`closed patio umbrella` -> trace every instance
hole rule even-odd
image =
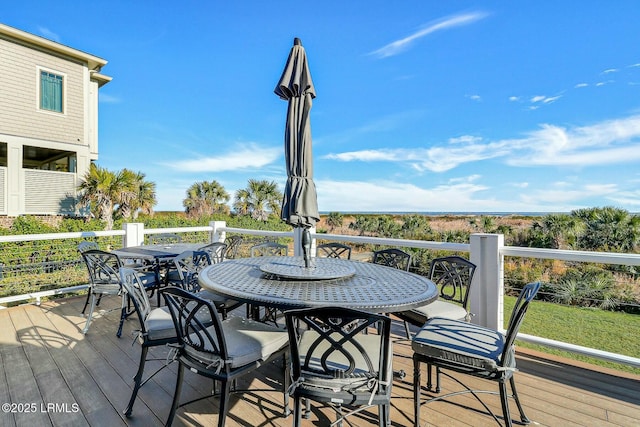
[[[301,40],[296,37],[281,77],[274,91],[281,99],[288,101],[288,108],[285,129],[284,143],[287,178],[282,205],[281,218],[287,223],[295,227],[303,228],[302,248],[305,260],[305,267],[309,267],[310,237],[309,228],[315,225],[319,218],[316,189],[313,180],[312,140],[311,136],[310,115],[312,100],[316,96],[309,69],[305,51],[301,44]]]

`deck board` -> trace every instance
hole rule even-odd
[[[132,378],[138,366],[140,346],[132,343],[131,332],[138,327],[136,317],[126,320],[121,339],[115,336],[119,314],[117,310],[119,300],[113,297],[104,299],[86,336],[81,333],[86,319],[80,313],[85,300],[83,296],[45,302],[41,306],[25,305],[0,311],[0,398],[3,402],[47,404],[77,404],[80,410],[76,413],[40,410],[35,413],[0,413],[0,426],[45,425],[64,426],[162,426],[167,417],[173,394],[177,366],[174,362],[161,371],[141,389],[131,419],[121,414],[128,402],[132,387]],[[617,372],[530,351],[518,351],[517,386],[527,414],[538,426],[637,426],[640,418],[640,376]],[[254,375],[239,382],[239,387],[250,391],[233,396],[227,426],[291,426],[293,417],[283,418],[282,361],[278,360],[257,370]],[[422,404],[420,426],[496,426],[495,422],[469,394],[449,400]],[[391,416],[393,426],[413,426],[412,358],[410,345],[406,340],[394,343],[394,369],[407,372],[406,379],[394,381]],[[216,425],[218,415],[217,399],[210,397],[179,409],[174,426]],[[212,382],[186,371],[181,402],[212,393]],[[302,425],[326,426],[336,419],[332,410],[313,405],[311,418]],[[351,418],[351,426],[377,425],[377,409],[373,408]],[[501,414],[499,398],[484,394],[484,400],[496,413]],[[474,387],[496,390],[495,383],[470,378]],[[169,350],[165,346],[150,350],[154,357],[165,359]],[[456,385],[443,376],[443,391],[453,390]],[[148,362],[146,372],[150,372],[163,362]],[[398,322],[393,329],[401,336],[403,330]],[[517,408],[511,404],[512,417],[518,418]]]

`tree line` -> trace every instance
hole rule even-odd
[[[550,214],[534,219],[529,227],[515,230],[504,224],[496,225],[497,217],[484,215],[469,219],[469,230],[453,230],[437,231],[431,228],[429,216],[414,214],[403,215],[395,219],[393,215],[356,215],[347,225],[350,230],[360,235],[417,240],[468,243],[472,232],[495,233],[503,234],[506,246],[513,246],[605,252],[640,253],[640,216],[619,208],[609,206],[579,209],[566,214]],[[558,303],[614,310],[622,310],[634,313],[640,312],[640,269],[634,266],[563,262],[559,260],[543,260],[512,257],[505,259],[505,288],[516,293],[525,284],[532,281],[543,281],[543,287],[538,294],[539,298]],[[427,276],[432,258],[447,255],[439,251],[416,249],[409,249],[413,257],[413,271]],[[330,212],[325,220],[330,233],[335,228],[344,226],[344,216],[337,212]]]
[[[96,218],[103,222],[106,230],[111,230],[116,219],[131,220],[137,219],[139,214],[153,215],[153,208],[157,203],[155,183],[146,180],[143,172],[134,172],[126,168],[119,171],[111,171],[92,163],[79,186],[79,208],[89,216]],[[265,221],[272,215],[279,217],[283,195],[274,181],[250,179],[246,188],[236,191],[232,205],[236,215],[249,216],[254,219]],[[230,214],[229,201],[231,196],[217,180],[195,182],[186,191],[183,206],[188,217],[198,218],[215,214]]]

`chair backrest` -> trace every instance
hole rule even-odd
[[[214,305],[208,301],[200,298],[182,289],[175,287],[167,287],[161,291],[173,320],[179,344],[183,346],[188,347],[205,356],[204,359],[212,361],[216,360],[221,361],[229,360],[225,337],[223,333],[221,317]],[[225,363],[221,363],[221,371],[228,371],[230,367]]]
[[[449,256],[432,259],[429,278],[440,288],[440,293],[439,298],[460,303],[466,310],[468,306],[469,291],[476,267],[476,265],[461,257],[457,256]]]
[[[390,248],[377,251],[374,251],[373,256],[373,263],[387,266],[402,270],[408,271],[411,265],[411,255],[408,253],[396,248]]]
[[[99,244],[98,246],[97,242],[91,241],[83,241],[78,244],[77,248],[80,253],[87,252],[85,251],[92,250],[98,250],[99,248]]]
[[[521,291],[512,311],[508,325],[505,338],[505,344],[501,359],[502,366],[514,366],[513,361],[515,357],[515,352],[514,343],[519,330],[530,303],[537,293],[541,285],[540,282],[526,284]]]
[[[109,284],[120,284],[120,279],[119,269],[122,265],[122,263],[116,254],[96,249],[90,249],[81,253],[83,259],[87,267],[90,280],[92,285]]]
[[[182,240],[181,236],[173,233],[162,233],[160,234],[153,234],[148,237],[149,244],[163,244],[180,243]]]
[[[226,258],[230,259],[234,259],[237,255],[241,245],[242,245],[243,240],[242,236],[236,235],[228,237],[225,241],[227,245],[227,249],[225,255]]]
[[[140,334],[146,334],[146,321],[152,309],[146,290],[135,270],[127,267],[121,267],[119,270],[121,284],[123,289],[127,294],[129,298],[133,303],[140,322],[141,329]]]
[[[338,258],[351,259],[351,247],[340,243],[334,242],[329,242],[317,246],[317,256],[323,256],[329,258]]]
[[[251,257],[266,256],[288,256],[288,246],[274,242],[265,242],[251,247],[250,252]]]
[[[203,251],[184,251],[173,259],[174,264],[182,283],[181,287],[190,292],[198,291],[200,288],[198,281],[198,274],[203,268],[211,264],[211,260],[207,252]]]
[[[226,252],[229,246],[225,243],[219,242],[214,242],[200,248],[199,250],[203,251],[208,253],[211,263],[214,264],[224,261],[226,256]]]
[[[390,386],[391,376],[390,327],[391,321],[388,316],[369,313],[338,307],[322,307],[315,308],[285,311],[285,316],[290,346],[293,384],[300,380],[308,381],[314,378],[321,378],[326,386],[334,380],[337,388],[347,392],[363,391],[367,389],[367,394],[378,393]],[[376,328],[380,334],[363,334],[370,327]]]

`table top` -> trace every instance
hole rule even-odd
[[[340,278],[325,279],[321,278],[313,278],[313,274],[302,274],[298,277],[283,278],[265,271],[272,271],[274,265],[298,265],[304,271],[304,261],[302,257],[291,257],[271,256],[227,260],[204,268],[199,275],[199,280],[202,287],[232,299],[284,309],[326,306],[339,306],[371,312],[386,313],[408,310],[435,301],[438,293],[435,284],[425,277],[393,268],[371,263],[331,258],[312,258],[312,264],[322,270],[320,277],[328,271],[337,270],[346,274],[340,273]]]
[[[125,247],[111,251],[116,254],[121,258],[131,258],[153,260],[160,258],[174,257],[185,251],[192,250],[197,250],[206,245],[208,243],[172,243],[168,244],[159,244]]]

